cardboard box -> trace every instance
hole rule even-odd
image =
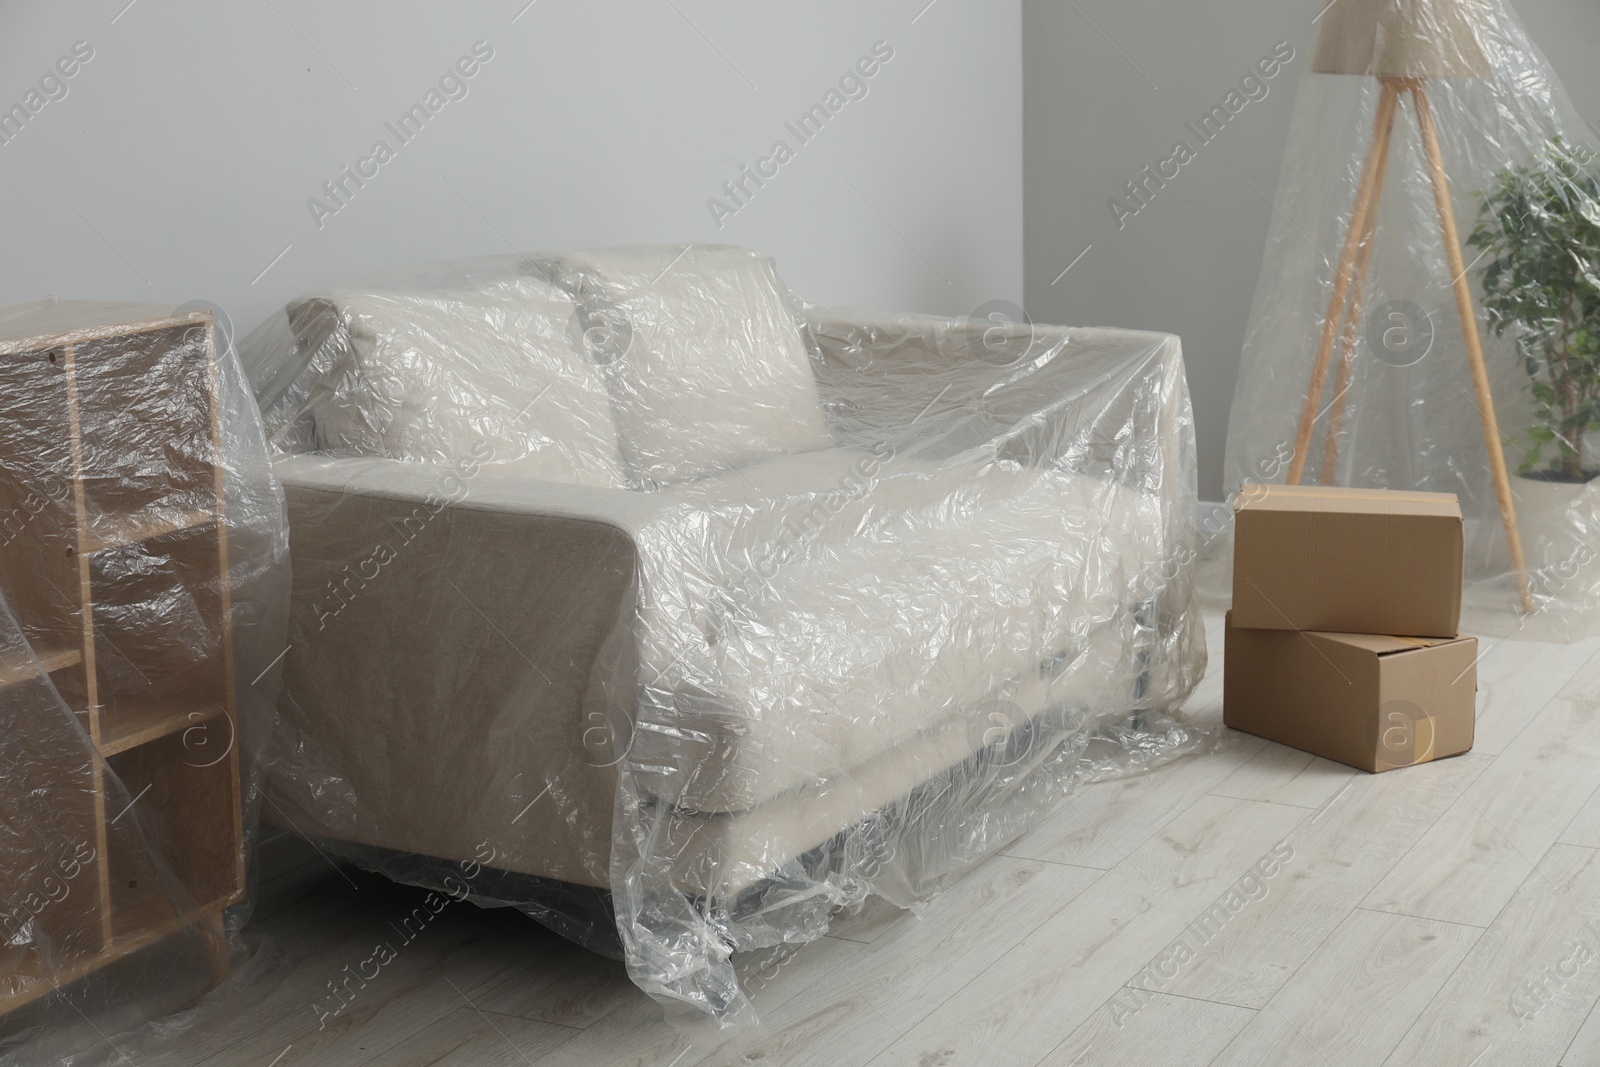
[[[1374,773],[1456,755],[1471,750],[1475,726],[1477,642],[1475,638],[1409,638],[1347,633],[1239,628],[1231,612],[1225,630],[1224,721],[1228,726]]]
[[[1463,524],[1455,495],[1325,487],[1246,484],[1236,500],[1233,600],[1234,623],[1243,628],[1331,631],[1453,637],[1458,633],[1462,588]]]

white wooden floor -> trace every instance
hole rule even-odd
[[[1358,1067],[1362,1065],[1600,1065],[1600,648],[1600,640],[1563,646],[1505,640],[1484,642],[1476,750],[1464,757],[1374,777],[1237,733],[1216,752],[1084,791],[1036,831],[978,869],[919,918],[880,907],[849,918],[767,978],[751,980],[772,1033],[749,1063],[881,1067],[1151,1065]],[[314,1006],[347,966],[358,967],[422,894],[332,864],[289,840],[269,845],[257,924],[288,954],[287,977],[243,1014],[202,1026],[157,1063],[174,1065],[566,1067],[684,1067],[709,1061],[675,1034],[617,964],[582,953],[515,913],[450,906],[325,1028]],[[1214,669],[1191,705],[1200,719],[1220,718],[1220,618],[1208,618]]]

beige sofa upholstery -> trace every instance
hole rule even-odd
[[[1136,603],[1077,604],[1069,614],[1027,595],[1042,574],[1068,567],[1125,568],[1123,530],[1158,522],[1153,499],[1075,474],[1042,483],[998,466],[879,473],[865,492],[828,490],[849,452],[809,454],[798,472],[750,472],[771,506],[757,515],[716,510],[722,485],[680,494],[598,490],[479,470],[464,493],[457,473],[399,461],[296,456],[281,458],[297,567],[284,713],[300,746],[270,783],[274,806],[299,831],[447,859],[470,860],[486,841],[502,869],[597,886],[608,886],[616,776],[611,733],[632,711],[594,701],[605,639],[620,627],[639,636],[634,670],[642,686],[670,697],[669,718],[631,737],[630,758],[651,792],[690,814],[676,825],[688,871],[706,833],[734,864],[719,875],[748,884],[982,747],[987,729],[972,729],[972,711],[1000,699],[1034,716],[1052,705],[1102,708],[1128,702],[1139,666],[1129,622]],[[839,540],[822,558],[779,569],[772,581],[716,569],[716,561],[741,559],[830,492],[842,497],[816,536]],[[858,533],[864,515],[918,515],[917,503],[943,500],[948,478],[965,486],[974,512],[960,524]],[[726,641],[691,587],[710,572],[726,578],[758,640]],[[1014,554],[978,569],[949,566],[975,538]],[[937,644],[939,665],[915,692],[898,688],[895,677],[916,678],[919,649]],[[918,625],[922,640],[883,642],[890,610],[899,630]],[[1086,554],[1050,553],[1060,537],[1083,537]],[[855,717],[808,715],[826,706],[861,709]],[[811,642],[798,626],[828,626],[828,640]],[[1016,577],[1009,591],[987,585],[997,573]]]

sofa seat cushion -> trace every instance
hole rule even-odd
[[[656,794],[684,808],[706,811],[748,811],[782,792],[850,771],[953,721],[983,737],[990,712],[1012,721],[1067,702],[1092,711],[1126,704],[1134,672],[1132,613],[1152,562],[1162,529],[1156,500],[1095,479],[986,461],[928,466],[837,449],[804,457],[787,457],[730,474],[681,494],[696,501],[680,527],[647,529],[641,537],[640,650],[647,727],[634,732],[634,761]],[[766,496],[787,484],[786,496]]]
[[[823,425],[816,381],[795,317],[770,260],[742,248],[692,245],[616,249],[555,255],[546,262],[547,273],[579,301],[588,327],[592,358],[606,365],[623,457],[636,485],[645,489],[692,480],[772,455],[815,451],[835,445]]]
[[[317,336],[327,362],[310,396],[320,447],[341,452],[455,466],[490,464],[540,480],[609,487],[625,486],[607,388],[599,368],[584,358],[568,340],[576,306],[566,293],[535,276],[510,276],[467,289],[329,292],[300,302],[289,311],[302,337]]]

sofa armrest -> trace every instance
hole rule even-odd
[[[483,860],[483,847],[494,849],[496,867],[583,884],[606,885],[616,780],[604,715],[589,724],[596,671],[628,671],[627,654],[606,641],[634,611],[636,548],[631,528],[658,506],[644,494],[546,484],[481,470],[441,468],[383,460],[295,456],[276,463],[286,489],[294,586],[280,724],[268,773],[268,821],[281,818],[302,832],[457,861]],[[576,811],[594,815],[581,829],[563,825]],[[547,788],[554,797],[531,803]]]
[[[1169,334],[1116,329],[1066,327],[925,316],[881,316],[849,310],[808,307],[805,323],[833,433],[845,444],[935,460],[967,448],[976,458],[1070,471],[1139,493],[1159,508],[1159,558],[1132,596],[1140,606],[1142,640],[1158,651],[1142,685],[1140,706],[1173,706],[1194,686],[1194,663],[1204,664],[1203,634],[1192,624],[1192,564],[1197,544],[1194,428],[1179,339]]]
[[[453,510],[486,511],[527,516],[587,520],[631,531],[639,529],[670,508],[670,501],[650,494],[602,487],[544,481],[470,461],[456,466],[312,453],[276,456],[273,469],[287,488],[410,502],[413,506],[444,501]]]
[[[824,404],[835,436],[852,447],[931,453],[930,458],[989,443],[1004,456],[1033,464],[1057,463],[1083,473],[1135,484],[1158,457],[1129,455],[1129,443],[1177,454],[1192,449],[1192,426],[1182,370],[1181,343],[1174,335],[1126,330],[997,323],[926,316],[879,316],[835,309],[809,308],[805,326],[816,359]]]

